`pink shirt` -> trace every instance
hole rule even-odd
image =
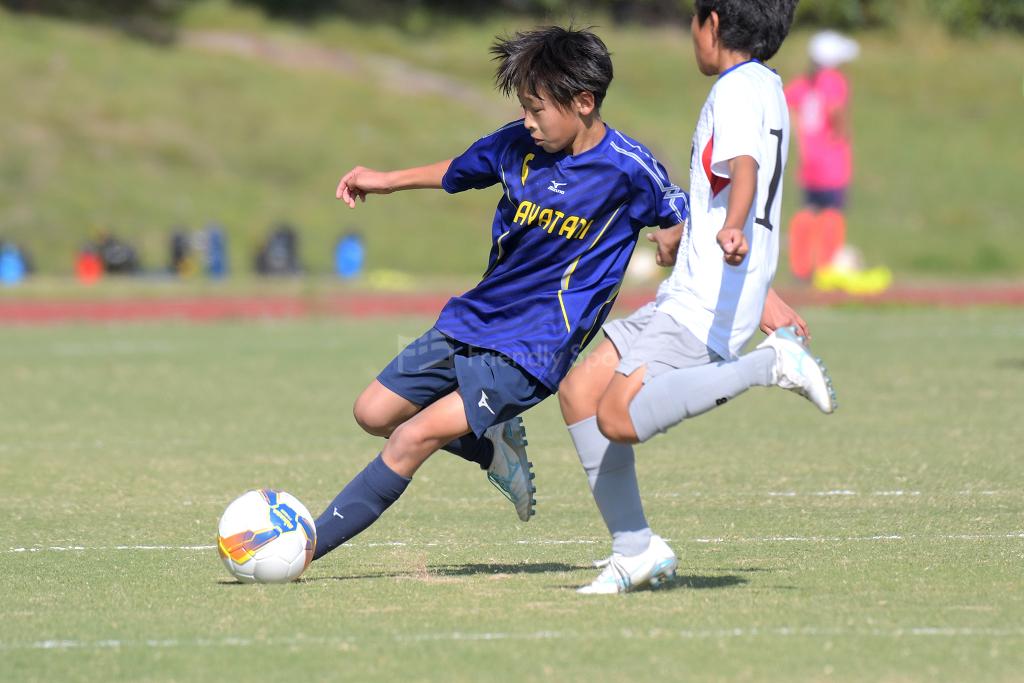
[[[828,113],[846,109],[848,103],[849,89],[845,76],[836,69],[821,69],[812,76],[803,76],[790,83],[785,89],[786,100],[795,113],[801,161],[799,171],[800,182],[806,188],[814,190],[844,189],[849,183],[852,175],[852,158],[850,140],[833,127]]]

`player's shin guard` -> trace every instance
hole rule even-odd
[[[337,496],[316,521],[317,544],[313,560],[318,559],[372,525],[402,494],[411,480],[396,473],[385,464],[379,454]]]
[[[775,362],[775,353],[763,353],[769,349],[759,349],[734,361],[673,370],[652,378],[631,401],[629,411],[638,439],[645,441],[686,419],[697,416],[725,403],[753,386],[769,386],[773,384],[772,372]]]

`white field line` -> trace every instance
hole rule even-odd
[[[379,638],[359,636],[311,637],[299,636],[275,638],[228,637],[209,639],[114,639],[92,640],[60,639],[14,642],[0,642],[0,651],[95,651],[129,649],[148,649],[257,647],[346,646],[361,643],[387,642],[406,643],[449,641],[454,642],[521,641],[591,641],[596,639],[629,640],[672,640],[681,641],[739,639],[868,637],[890,639],[935,637],[944,638],[1024,638],[1024,628],[1013,629],[921,626],[886,629],[872,629],[817,627],[806,627],[699,629],[623,629],[615,631],[599,631],[469,632],[465,631],[401,634]]]
[[[981,490],[929,491],[894,489],[890,490],[864,491],[838,488],[824,491],[727,491],[711,492],[699,491],[677,492],[660,492],[645,494],[652,498],[668,499],[692,498],[696,499],[732,497],[741,498],[774,498],[793,499],[804,498],[821,499],[830,498],[851,500],[857,498],[869,498],[911,499],[915,498],[928,499],[952,496],[977,497],[1009,496],[1024,499],[1024,490]],[[422,495],[418,495],[418,500],[425,502],[441,502],[448,504],[472,505],[482,503],[490,503],[495,499],[490,495],[477,497],[471,496],[459,497]],[[211,505],[222,503],[222,499],[209,497],[200,499],[186,499],[175,502],[187,507]],[[544,503],[550,505],[576,504],[576,497],[568,495],[553,495],[544,497]],[[0,443],[0,452],[10,450],[8,446]]]
[[[953,541],[991,541],[1024,539],[1024,531],[1004,533],[972,533],[933,535],[905,534],[884,534],[860,536],[790,536],[694,538],[682,541],[697,544],[799,543],[831,543],[854,542],[905,541],[917,540],[938,542]],[[135,551],[208,551],[216,549],[216,545],[132,545],[98,546],[69,545],[65,546],[36,546],[10,547],[4,552],[10,554],[21,553],[25,554],[47,552]],[[593,539],[549,540],[540,539],[512,541],[480,542],[468,544],[473,547],[516,546],[597,545],[607,543],[607,539]],[[339,550],[354,548],[397,547],[439,547],[446,544],[435,542],[414,542],[391,541],[370,543],[350,543],[339,546]]]
[[[682,498],[689,497],[696,498],[729,496],[740,497],[797,498],[843,498],[866,497],[898,498],[957,496],[978,496],[1023,495],[1022,491],[970,490],[960,490],[953,492],[923,492],[919,490],[907,490],[901,489],[866,491],[860,491],[853,489],[837,488],[823,491],[795,491],[791,490],[756,492],[703,492],[699,491],[687,492],[666,492],[650,494],[656,498]]]

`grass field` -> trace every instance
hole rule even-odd
[[[316,512],[374,455],[378,441],[358,432],[348,412],[353,398],[398,346],[430,321],[364,322],[329,320],[268,324],[82,326],[0,329],[3,386],[0,395],[0,681],[147,680],[405,680],[1018,681],[1024,677],[1024,597],[1020,590],[1024,540],[1024,458],[1020,409],[1024,386],[1024,325],[1017,310],[846,309],[808,310],[818,350],[829,362],[841,399],[840,413],[826,419],[796,396],[760,389],[639,449],[639,470],[652,524],[681,554],[680,580],[668,590],[585,599],[571,590],[596,575],[589,562],[606,554],[609,545],[553,401],[526,416],[539,490],[539,516],[524,526],[477,470],[444,453],[427,464],[400,502],[366,533],[311,567],[301,582],[284,586],[242,586],[229,580],[212,545],[217,519],[227,502],[248,488],[270,485],[295,493]]]
[[[250,272],[253,254],[272,222],[287,218],[302,228],[304,261],[316,272],[328,271],[334,239],[355,227],[367,235],[369,265],[414,273],[475,275],[482,272],[496,190],[449,198],[438,192],[409,193],[371,202],[357,212],[346,212],[332,197],[339,176],[357,163],[380,168],[415,166],[458,154],[479,136],[520,115],[516,107],[493,92],[487,48],[495,34],[531,26],[536,20],[508,17],[477,24],[454,22],[433,32],[411,34],[386,25],[334,20],[299,28],[212,0],[190,9],[177,47],[153,47],[108,30],[0,12],[0,80],[11,94],[0,115],[0,238],[14,238],[29,246],[45,274],[70,274],[75,250],[100,228],[132,238],[150,269],[166,266],[170,228],[221,221],[228,230],[234,278]],[[922,19],[901,29],[862,34],[864,57],[852,66],[856,174],[850,212],[850,242],[863,248],[870,263],[887,263],[901,276],[1007,276],[1024,270],[1024,243],[1016,238],[1024,200],[1018,189],[1024,149],[1019,143],[1022,41],[1014,35],[985,35],[975,40],[953,39]],[[613,28],[604,17],[577,16],[578,23],[596,23],[614,54],[616,77],[603,111],[607,121],[648,144],[685,187],[694,122],[711,83],[696,72],[688,33],[678,29]],[[804,71],[807,31],[792,34],[773,64],[786,80]],[[800,202],[792,181],[785,195],[787,217]]]

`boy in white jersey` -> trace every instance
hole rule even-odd
[[[678,562],[674,553],[647,525],[640,499],[631,444],[645,441],[678,423],[719,406],[753,386],[779,386],[801,393],[826,414],[835,410],[835,396],[823,365],[810,355],[804,343],[806,324],[769,289],[777,266],[783,172],[789,143],[789,118],[780,78],[763,63],[777,52],[791,25],[796,0],[696,0],[692,31],[697,65],[703,74],[718,77],[703,108],[693,139],[691,158],[691,217],[671,275],[660,287],[656,300],[625,319],[605,324],[606,340],[562,382],[559,392],[561,408],[599,508],[613,538],[613,551],[597,580],[579,590],[584,593],[620,593],[648,584],[655,585],[674,574]],[[759,325],[770,336],[750,354],[737,356]]]

